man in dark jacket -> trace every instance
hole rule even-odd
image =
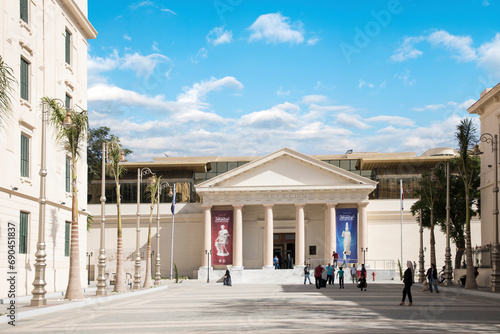
[[[436,281],[437,279],[437,270],[434,264],[431,264],[431,266],[428,270],[427,273],[427,277],[430,291],[432,294],[433,290],[432,286],[434,286],[436,293],[439,293]]]

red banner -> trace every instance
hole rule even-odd
[[[228,265],[232,264],[232,249],[233,245],[232,241],[233,235],[233,211],[212,211],[212,265]]]

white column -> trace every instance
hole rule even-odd
[[[233,265],[232,269],[243,269],[242,251],[243,247],[242,242],[243,244],[242,231],[242,211],[243,205],[233,205],[234,209],[234,228],[233,232],[234,236],[233,249]]]
[[[336,203],[326,203],[326,212],[325,214],[328,219],[326,223],[328,227],[328,233],[329,231],[328,240],[328,244],[326,245],[327,255],[326,259],[331,259],[334,250],[336,250]]]
[[[204,252],[212,249],[211,246],[211,205],[202,205],[203,212],[204,218],[204,244],[202,258],[202,267],[203,267],[207,268],[209,264],[208,263],[208,255]]]
[[[273,204],[264,204],[265,213],[265,217],[264,240],[264,264],[263,269],[269,269],[273,268]]]
[[[305,234],[304,211],[304,204],[295,204],[296,208],[296,223],[295,258],[295,265],[304,265],[305,259]]]
[[[361,252],[361,248],[367,248],[368,243],[367,230],[367,208],[368,202],[362,202],[358,204],[358,215],[359,219],[358,230],[358,258],[360,263],[365,260],[363,258],[363,253]]]

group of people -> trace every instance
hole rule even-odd
[[[279,259],[277,254],[276,254],[273,260],[273,265],[275,269],[280,269],[280,259]],[[288,254],[287,257],[286,261],[287,269],[292,269],[293,264],[291,263],[293,262],[290,254]]]
[[[338,277],[339,289],[344,289],[344,280],[345,272],[342,266],[340,266],[336,273],[335,267],[329,263],[325,268],[320,264],[314,268],[314,275],[316,287],[318,289],[327,285],[331,285],[335,284],[335,277]],[[361,272],[358,280],[358,272],[356,266],[353,264],[350,270],[351,279],[353,284],[359,283],[356,286],[362,290],[366,291],[367,284],[366,281],[366,269],[363,263],[362,265]],[[306,284],[308,280],[310,285],[312,283],[310,277],[310,268],[308,263],[304,268],[304,284]]]

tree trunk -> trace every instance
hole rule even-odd
[[[435,243],[434,224],[434,214],[433,205],[431,208],[431,215],[430,220],[431,218],[430,237],[430,250],[431,264],[437,265],[436,264],[436,260]]]
[[[70,247],[69,272],[68,283],[65,296],[65,299],[71,300],[76,299],[83,299],[83,292],[81,284],[80,271],[80,261],[79,240],[78,217],[78,204],[77,179],[75,162],[73,159],[72,182],[72,219],[71,228]]]
[[[476,289],[478,288],[476,280],[474,273],[474,267],[472,255],[471,238],[470,220],[469,203],[469,195],[470,194],[466,193],[466,262],[467,266],[466,273],[466,280],[465,289]]]
[[[151,235],[152,223],[153,207],[151,207],[150,211],[150,215],[148,233],[147,249],[146,262],[146,268],[145,279],[143,287],[148,288],[152,287],[151,266]]]
[[[126,290],[125,279],[125,275],[123,263],[124,262],[123,249],[122,226],[121,221],[121,213],[120,186],[121,185],[117,184],[117,215],[118,219],[117,226],[117,248],[116,271],[116,278],[113,292],[125,292]]]

